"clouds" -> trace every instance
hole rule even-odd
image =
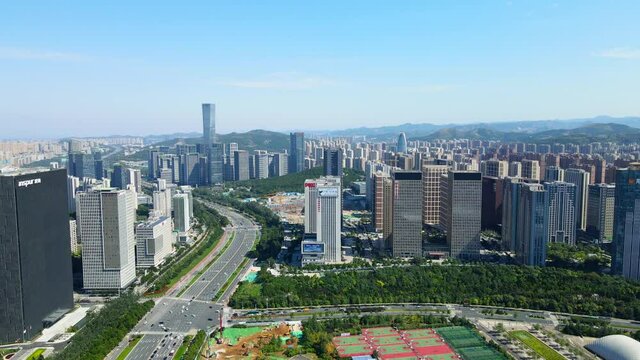
[[[336,81],[332,79],[293,72],[285,73],[273,73],[262,77],[251,79],[243,79],[221,82],[222,85],[230,87],[252,89],[288,90],[304,90],[332,86],[337,85]]]
[[[82,61],[87,59],[87,57],[83,55],[75,53],[53,51],[10,47],[0,47],[0,59],[9,60],[24,60],[47,61],[62,61],[69,62]]]
[[[622,59],[634,59],[632,60],[640,59],[640,48],[622,47],[613,48],[602,51],[596,54],[596,56],[607,58]]]

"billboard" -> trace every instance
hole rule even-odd
[[[333,198],[338,197],[339,193],[339,189],[337,188],[323,188],[319,189],[319,196],[322,197],[331,197]]]
[[[323,254],[324,252],[324,243],[312,242],[303,242],[302,245],[302,253],[305,254]]]

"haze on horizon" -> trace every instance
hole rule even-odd
[[[328,1],[315,3],[293,1],[201,2],[165,4],[150,1],[97,3],[70,1],[32,3],[14,2],[4,4],[0,16],[0,118],[3,138],[43,138],[121,134],[138,135],[201,131],[201,102],[217,103],[217,130],[222,133],[260,128],[277,131],[293,129],[337,129],[419,123],[462,123],[495,121],[582,118],[600,115],[621,116],[640,115],[637,96],[640,79],[640,29],[637,25],[638,2],[559,1],[423,2]]]

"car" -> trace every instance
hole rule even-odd
[[[206,319],[209,321],[213,321],[213,319],[211,318]]]

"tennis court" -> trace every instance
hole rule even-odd
[[[371,343],[377,345],[381,345],[400,344],[406,344],[404,340],[401,337],[397,336],[384,336],[380,337],[373,337]]]
[[[381,359],[394,359],[398,357],[416,356],[415,352],[408,346],[404,344],[387,345],[378,347],[377,351]]]
[[[366,355],[372,355],[373,351],[368,344],[357,344],[359,345],[340,346],[337,348],[338,354],[342,357],[350,357]]]
[[[388,327],[376,327],[378,328],[373,328],[363,329],[363,335],[365,335],[371,337],[383,336],[394,335],[398,335],[398,332],[393,329],[394,328]]]
[[[333,343],[337,346],[341,346],[354,345],[367,343],[364,337],[360,336],[339,336],[333,338]]]
[[[409,330],[402,332],[404,333],[406,338],[412,339],[425,338],[430,338],[436,336],[436,334],[434,330],[430,329],[418,329],[414,330]]]
[[[434,346],[443,345],[444,341],[439,338],[436,337],[432,338],[424,338],[412,340],[409,343],[415,347],[421,347]]]
[[[447,327],[436,329],[437,333],[441,335],[446,342],[453,347],[456,352],[461,355],[464,360],[483,360],[506,359],[503,355],[488,346],[484,340],[473,330],[465,327],[457,326],[455,327]]]

